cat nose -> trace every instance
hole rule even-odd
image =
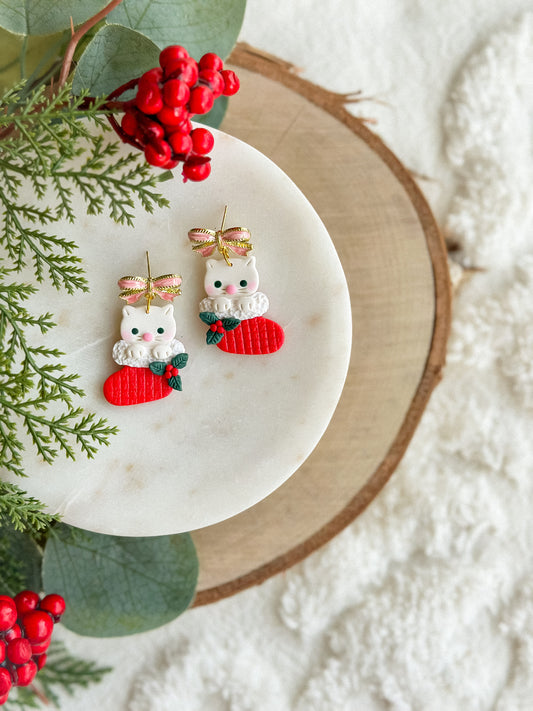
[[[232,295],[236,293],[237,293],[237,289],[233,284],[229,284],[226,288],[226,293]]]
[[[152,341],[154,337],[152,333],[148,332],[147,332],[142,335],[142,339],[147,342],[148,342]]]

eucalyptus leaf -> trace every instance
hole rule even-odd
[[[227,110],[228,104],[228,96],[221,96],[216,99],[212,109],[208,113],[201,115],[194,115],[194,121],[213,128],[219,128],[223,120]]]
[[[15,34],[28,35],[48,35],[71,27],[71,19],[75,27],[92,17],[107,5],[109,0],[56,0],[3,0],[0,4],[0,26]]]
[[[120,86],[134,78],[138,77],[146,71],[158,65],[159,49],[151,40],[134,30],[116,25],[104,25],[97,33],[88,45],[81,57],[75,72],[73,82],[73,94],[80,94],[83,89],[88,89],[91,95],[96,96],[107,95]]]
[[[184,46],[197,61],[205,52],[213,52],[224,58],[230,53],[236,41],[242,24],[247,0],[169,0],[124,0],[121,4],[110,13],[108,20],[134,29],[148,37],[161,49],[169,45],[178,44]]]
[[[52,590],[64,596],[68,606],[61,622],[69,629],[79,634],[96,637],[110,637],[128,635],[156,628],[174,619],[188,607],[194,595],[198,573],[198,561],[191,537],[187,534],[141,538],[104,535],[60,524],[48,540],[43,563],[43,578],[45,590]]]
[[[27,534],[16,531],[10,526],[3,524],[0,530],[0,594],[6,594],[12,596],[25,589],[40,591],[41,587],[41,572],[42,554],[33,539]]]

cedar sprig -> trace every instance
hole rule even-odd
[[[19,487],[14,484],[0,480],[0,527],[3,527],[6,523],[10,522],[17,531],[26,531],[35,534],[50,527],[58,519],[56,516],[43,512],[44,504],[37,499],[30,496]]]
[[[50,701],[58,708],[61,700],[59,694],[60,690],[71,696],[79,689],[86,688],[91,684],[100,682],[106,674],[112,671],[112,667],[103,667],[94,662],[74,657],[60,641],[53,640],[47,653],[47,664],[40,670],[32,688],[18,687],[14,689],[5,706],[6,711],[16,708],[22,711],[26,709],[45,709]]]
[[[70,86],[66,85],[56,92],[41,86],[26,93],[24,84],[20,84],[4,94],[0,102],[0,207],[3,218],[0,243],[4,248],[11,267],[18,271],[32,261],[37,281],[43,282],[47,273],[56,288],[65,288],[70,294],[77,290],[88,291],[88,285],[74,241],[47,231],[51,224],[60,220],[75,221],[76,217],[72,203],[74,192],[79,193],[86,203],[88,214],[99,214],[105,211],[118,223],[133,226],[132,208],[136,197],[147,211],[152,212],[155,206],[168,206],[168,201],[156,190],[161,177],[154,174],[139,154],[118,155],[118,145],[100,135],[106,129],[105,116],[113,110],[103,99],[89,99],[85,93],[73,98]],[[26,184],[30,186],[36,200],[31,204],[19,199],[20,191]]]

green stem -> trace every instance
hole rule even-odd
[[[20,71],[21,79],[24,79],[26,75],[26,58],[28,42],[28,35],[24,35],[24,38],[22,44],[20,55]]]

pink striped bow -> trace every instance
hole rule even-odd
[[[150,302],[157,296],[166,301],[171,301],[177,296],[181,294],[181,290],[179,287],[182,282],[182,277],[174,274],[169,274],[154,278],[148,277],[130,276],[126,276],[119,279],[118,284],[121,290],[119,297],[123,299],[129,304],[135,303],[140,299],[144,297],[147,301],[149,307]]]
[[[215,231],[207,228],[194,228],[188,231],[188,236],[193,245],[192,250],[199,253],[204,257],[208,257],[217,249],[222,255],[229,266],[232,266],[229,257],[230,252],[242,256],[246,256],[248,251],[252,249],[253,245],[250,241],[250,231],[242,227],[233,227],[228,229]]]

